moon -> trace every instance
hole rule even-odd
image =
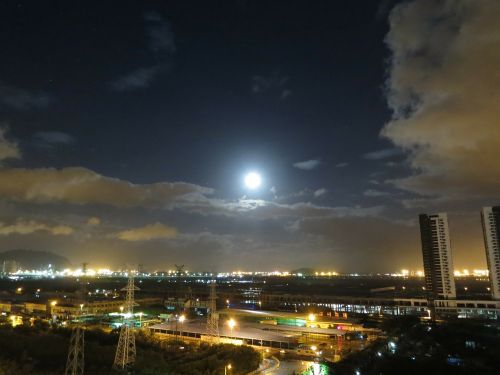
[[[250,172],[245,176],[244,181],[247,188],[252,189],[256,189],[261,186],[262,181],[261,177],[258,173],[254,172]]]

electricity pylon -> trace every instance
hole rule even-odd
[[[219,338],[219,316],[217,312],[216,303],[217,296],[216,295],[216,281],[215,279],[211,281],[210,288],[209,307],[209,311],[207,315],[207,320],[206,331],[207,335],[211,337],[211,341],[218,344]]]
[[[134,292],[139,289],[134,284],[134,275],[130,270],[127,286],[121,290],[126,290],[126,298],[123,310],[123,323],[121,327],[120,334],[113,367],[120,371],[129,372],[132,368],[135,362],[136,356],[136,349],[133,323],[133,310],[135,305],[134,298]]]
[[[65,371],[65,375],[84,375],[84,330],[79,321],[77,326],[73,328],[70,341],[70,346],[67,359]]]
[[[70,340],[70,344],[68,354],[65,371],[65,375],[84,375],[84,334],[85,332],[81,320],[83,313],[83,308],[86,297],[86,280],[83,275],[81,285],[82,301],[76,326],[73,327]],[[83,263],[82,271],[85,276],[87,263]]]

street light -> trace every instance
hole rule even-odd
[[[308,316],[308,319],[311,321],[315,321],[316,319],[315,315],[312,313],[311,312]]]
[[[140,319],[140,328],[142,328],[142,317],[144,313],[143,312],[139,312],[138,314]]]
[[[231,331],[231,335],[233,331],[233,329],[236,325],[236,321],[235,320],[231,318],[232,319],[229,319],[227,323]]]
[[[225,370],[224,374],[227,375],[227,370],[231,370],[232,367],[231,364],[227,364],[229,365],[226,365],[224,369],[225,369]]]
[[[185,315],[181,315],[178,320],[179,320],[180,324],[181,322],[181,327],[180,336],[182,336],[183,324],[183,323],[185,320]]]
[[[50,307],[51,305],[50,313],[52,317],[52,320],[55,324],[56,318],[56,317],[54,313],[54,308],[57,304],[57,302],[58,301],[54,300],[52,302],[51,300]]]

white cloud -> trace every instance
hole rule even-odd
[[[157,222],[156,223],[147,225],[143,227],[126,230],[114,234],[111,236],[121,240],[134,242],[139,241],[145,241],[161,239],[166,239],[175,238],[177,235],[177,229],[161,223]]]
[[[245,219],[254,219],[261,220],[287,218],[322,217],[347,217],[378,216],[382,214],[385,209],[385,206],[373,206],[369,207],[353,206],[323,206],[314,204],[307,202],[299,202],[291,204],[277,203],[279,202],[254,199],[241,199],[234,201],[228,201],[212,198],[205,198],[197,199],[181,200],[173,206],[185,212],[203,215],[234,217]]]
[[[393,118],[383,129],[382,134],[409,152],[409,162],[414,171],[414,175],[392,181],[399,188],[426,195],[498,197],[500,189],[500,79],[498,71],[500,64],[500,2],[496,0],[461,0],[447,1],[422,0],[401,3],[395,7],[390,16],[390,30],[386,42],[393,53],[388,84],[388,102],[394,114]]]
[[[47,224],[32,220],[19,220],[12,224],[8,224],[0,223],[0,236],[7,236],[13,234],[20,234],[22,235],[31,234],[35,232],[42,231],[47,232],[53,235],[69,235],[74,232],[73,228],[65,225],[57,225],[51,226]]]
[[[211,190],[200,186],[181,182],[163,182],[148,184],[136,184],[126,181],[101,175],[91,170],[79,167],[58,169],[51,168],[29,169],[0,169],[0,196],[11,201],[41,203],[66,203],[82,205],[87,204],[101,204],[124,208],[133,207],[165,208],[179,199],[186,199],[193,195],[211,194]]]
[[[309,160],[308,160],[297,162],[293,164],[294,167],[303,170],[312,170],[318,168],[321,164],[321,160],[319,159],[311,159]]]
[[[92,226],[96,226],[100,225],[101,221],[98,217],[91,217],[87,220],[87,224]]]
[[[327,194],[328,190],[324,188],[321,188],[316,190],[315,189],[314,194],[313,192],[315,198],[318,198]]]

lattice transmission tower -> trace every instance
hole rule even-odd
[[[72,330],[68,355],[66,365],[65,371],[65,375],[84,375],[84,330],[79,322]]]
[[[219,315],[217,312],[216,302],[217,298],[216,291],[216,281],[214,278],[211,282],[210,286],[209,307],[209,311],[207,315],[207,319],[206,332],[208,336],[211,336],[211,341],[215,343],[219,342]]]
[[[134,298],[134,292],[139,289],[134,284],[134,276],[131,270],[129,274],[127,286],[121,290],[126,291],[126,298],[123,310],[123,323],[121,327],[120,334],[113,367],[118,370],[126,372],[132,370],[136,357],[136,349],[134,331],[133,310],[135,305]]]
[[[76,325],[73,327],[70,340],[70,344],[67,359],[65,370],[65,375],[84,375],[84,334],[85,332],[82,323],[83,308],[86,300],[86,277],[85,279],[87,263],[82,264],[83,275],[81,279],[81,287],[80,291],[82,295],[81,303]]]

